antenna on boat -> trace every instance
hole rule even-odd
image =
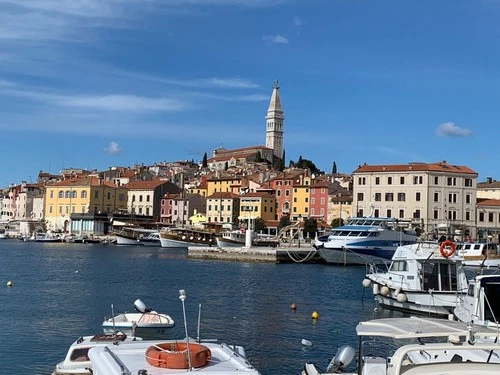
[[[113,328],[113,334],[116,334],[115,321],[114,307],[112,303],[111,305],[112,318]]]
[[[190,371],[192,367],[191,363],[190,350],[189,343],[189,339],[187,327],[186,315],[185,308],[185,304],[184,302],[186,298],[186,293],[184,289],[180,289],[182,290],[179,290],[179,297],[182,303],[185,332],[186,338],[186,346],[188,362],[188,367]]]
[[[201,317],[201,303],[199,304],[198,319],[197,336],[197,341],[199,344],[200,340],[200,333]]]

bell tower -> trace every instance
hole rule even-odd
[[[273,90],[269,106],[266,117],[266,147],[273,149],[274,156],[281,159],[283,156],[283,126],[284,118],[280,100],[278,80],[275,80],[273,84]]]

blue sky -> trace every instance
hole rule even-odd
[[[500,115],[500,80],[499,37],[500,1],[494,0],[404,0],[59,0],[0,0],[0,143],[2,147],[0,186],[35,180],[39,170],[57,173],[63,168],[106,169],[110,167],[178,160],[199,160],[220,145],[231,148],[265,144],[265,116],[274,80],[278,78],[285,117],[284,147],[287,161],[302,156],[328,172],[335,160],[339,172],[350,173],[360,164],[389,164],[442,161],[467,166],[479,173],[479,182],[490,176],[499,180],[497,127]]]

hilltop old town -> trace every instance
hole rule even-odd
[[[338,173],[336,163],[332,161],[332,171],[319,171],[312,161],[300,158],[287,164],[283,139],[285,125],[278,85],[275,81],[266,117],[265,145],[231,149],[218,148],[198,162],[186,161],[159,162],[152,165],[114,166],[102,171],[67,168],[56,174],[39,171],[36,183],[23,181],[0,189],[0,228],[10,237],[29,235],[35,232],[81,233],[94,236],[103,236],[119,225],[140,225],[145,227],[182,226],[194,226],[206,223],[222,224],[233,229],[244,228],[251,219],[260,224],[259,231],[274,235],[281,224],[302,221],[314,222],[318,235],[354,216],[392,217],[407,222],[420,233],[431,233],[444,224],[458,233],[474,238],[497,241],[500,233],[500,183],[488,177],[484,182],[477,182],[478,174],[466,166],[458,166],[442,161],[431,163],[411,163],[403,165],[376,165],[362,164],[350,174]]]

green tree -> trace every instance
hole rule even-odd
[[[304,227],[303,229],[304,233],[304,237],[313,238],[317,237],[316,236],[317,228],[317,220],[314,218],[307,218],[304,223]]]
[[[337,168],[335,160],[333,163],[332,170],[332,174],[337,174]]]
[[[274,160],[273,169],[282,172],[284,169],[284,165],[283,160],[279,159]]]
[[[260,151],[259,151],[255,154],[254,158],[254,162],[262,162],[263,160],[262,156]]]
[[[344,220],[341,218],[336,218],[332,220],[331,225],[332,228],[338,227],[344,224]]]
[[[255,232],[259,232],[262,231],[267,230],[267,227],[265,221],[261,218],[259,217],[254,220],[254,228]]]
[[[282,158],[281,158],[283,165],[286,165],[286,162],[285,149],[283,149]]]
[[[208,166],[208,162],[207,153],[205,152],[203,157],[202,164],[202,168],[207,168]]]
[[[291,223],[289,215],[283,215],[280,219],[280,221],[277,227],[278,232],[283,228],[287,226],[291,225]]]
[[[297,161],[294,166],[298,168],[304,169],[308,169],[311,173],[318,174],[323,174],[324,172],[318,169],[315,164],[311,161],[307,159],[303,159],[301,155]]]

